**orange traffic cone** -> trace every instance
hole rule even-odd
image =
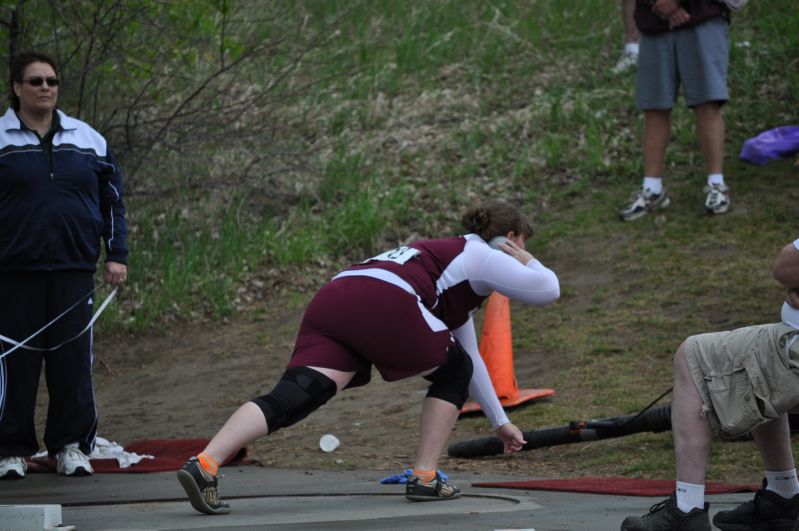
[[[494,291],[489,298],[486,307],[480,344],[480,352],[489,373],[495,392],[501,403],[504,407],[513,407],[531,400],[552,396],[556,393],[553,389],[519,389],[514,375],[510,311],[510,303],[507,297]],[[466,413],[481,411],[480,405],[474,402],[469,402],[462,407],[461,412]]]

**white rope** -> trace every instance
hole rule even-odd
[[[77,339],[89,330],[116,294],[118,288],[114,288],[99,307],[86,327],[73,337],[64,341],[57,346],[45,348],[32,347],[25,345],[27,343],[60,319],[66,314],[93,294],[98,288],[96,287],[85,295],[59,315],[23,341],[18,342],[0,334],[0,340],[15,345],[8,351],[0,354],[0,360],[19,348],[36,351],[54,351],[66,344]]]

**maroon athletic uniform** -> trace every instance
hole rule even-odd
[[[456,273],[460,268],[451,266],[463,253],[468,238],[460,237],[420,241],[394,251],[394,260],[389,252],[349,268],[320,289],[305,312],[289,367],[312,366],[358,372],[348,387],[363,385],[369,381],[371,365],[375,366],[386,381],[396,381],[436,367],[447,361],[447,348],[456,344],[450,331],[464,324],[486,298],[472,291],[468,278]],[[368,274],[379,274],[386,272],[386,278],[376,278]],[[394,284],[399,279],[405,286]]]

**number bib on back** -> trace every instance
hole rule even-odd
[[[366,263],[372,261],[390,261],[401,265],[405,264],[409,260],[421,253],[421,251],[407,246],[403,246],[390,250],[368,259],[361,263]]]

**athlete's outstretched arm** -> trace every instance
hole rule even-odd
[[[480,404],[481,408],[488,418],[498,437],[502,440],[506,452],[519,451],[525,442],[522,433],[515,425],[511,423],[497,397],[484,362],[479,352],[479,350],[473,321],[471,317],[465,324],[453,331],[453,334],[470,357],[473,365],[473,373],[469,388],[471,397]]]

